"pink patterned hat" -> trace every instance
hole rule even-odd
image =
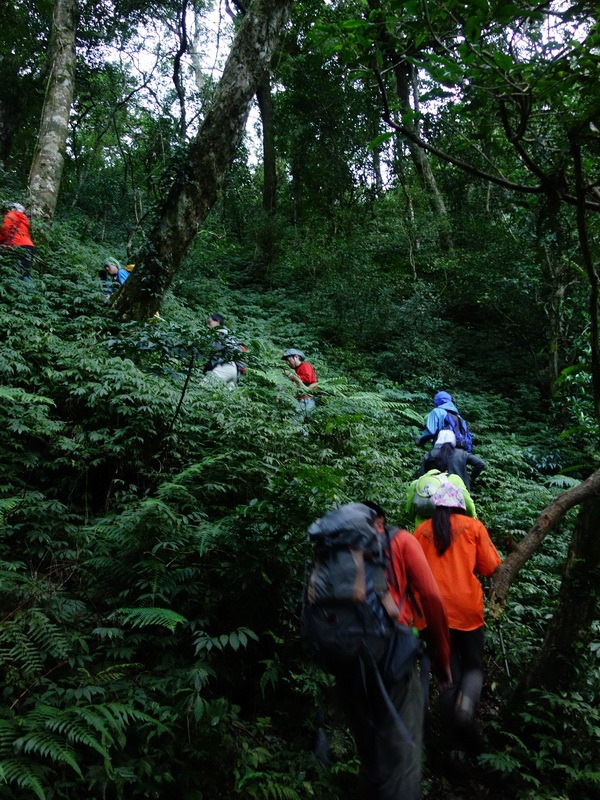
[[[432,498],[432,501],[435,506],[441,506],[453,508],[460,508],[466,511],[466,506],[463,492],[461,488],[454,483],[446,482],[438,488]]]

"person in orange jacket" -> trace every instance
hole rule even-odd
[[[35,246],[30,235],[30,222],[25,212],[25,208],[20,203],[10,203],[7,208],[0,231],[0,245],[4,247],[20,248],[20,265],[25,277],[29,277],[29,275],[35,252]]]
[[[440,707],[445,736],[449,750],[478,750],[482,744],[473,719],[479,702],[483,683],[484,618],[484,599],[482,586],[476,575],[491,577],[502,561],[484,525],[477,520],[465,515],[465,500],[460,486],[448,483],[441,486],[432,497],[435,510],[432,518],[425,521],[414,530],[414,537],[420,544],[444,600],[450,632],[452,687],[440,693]]]

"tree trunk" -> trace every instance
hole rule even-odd
[[[527,691],[534,688],[552,691],[568,688],[577,673],[577,652],[581,642],[585,640],[595,616],[598,587],[598,570],[600,566],[600,498],[596,496],[582,505],[572,539],[558,599],[558,605],[546,633],[542,647],[523,679],[516,694],[515,702]]]
[[[263,207],[266,213],[270,215],[274,214],[276,203],[277,178],[276,171],[276,156],[274,130],[274,106],[271,91],[270,75],[266,71],[258,87],[256,95],[261,117],[263,149]]]
[[[38,218],[52,219],[55,211],[61,182],[73,94],[75,62],[75,38],[78,15],[78,0],[56,0],[50,48],[50,61],[51,65],[38,137],[29,177],[29,190],[31,217]]]
[[[600,422],[600,311],[599,307],[600,297],[600,276],[594,262],[587,227],[586,202],[586,187],[587,181],[584,174],[581,147],[579,139],[580,131],[574,129],[570,134],[570,140],[571,154],[575,171],[577,223],[578,235],[583,262],[590,285],[590,334],[591,356],[591,369],[595,408],[597,418]]]
[[[419,97],[417,77],[415,67],[395,50],[385,25],[381,24],[378,30],[378,40],[383,55],[394,76],[396,92],[400,105],[400,111],[403,117],[419,119]],[[430,203],[440,222],[439,242],[442,249],[450,252],[454,251],[449,218],[445,203],[436,181],[426,152],[414,142],[407,138],[406,143],[413,163],[422,183]],[[369,0],[370,9],[377,14],[381,11],[380,0]],[[418,123],[407,123],[406,126],[418,136],[419,132]],[[413,99],[411,104],[411,94]]]
[[[510,586],[521,568],[537,549],[547,534],[560,520],[569,509],[590,499],[600,497],[600,469],[579,485],[563,493],[544,509],[528,533],[517,545],[495,572],[492,581],[492,589],[490,597],[493,616],[499,616],[505,604]]]
[[[243,136],[251,102],[274,51],[289,15],[292,0],[254,0],[244,17],[235,38],[213,101],[196,138],[190,146],[187,162],[183,165],[179,178],[170,191],[148,240],[148,244],[136,260],[136,270],[115,297],[114,306],[129,318],[147,319],[156,312],[199,228],[217,199],[227,172]]]
[[[441,248],[448,252],[452,252],[454,248],[450,228],[450,223],[444,199],[440,191],[427,155],[424,150],[410,140],[406,141],[413,163],[422,183],[432,208],[440,222],[439,240]],[[410,102],[411,88],[415,82],[414,67],[395,54],[394,59],[394,74],[396,82],[396,90],[401,106],[401,110],[403,115],[412,113],[413,109]],[[416,85],[414,89],[415,107],[419,103]],[[411,125],[415,133],[419,135],[419,128],[415,125]]]

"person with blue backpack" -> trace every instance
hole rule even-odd
[[[460,415],[449,393],[445,391],[439,391],[434,397],[434,407],[425,420],[425,429],[417,441],[418,446],[424,446],[426,442],[431,440],[435,441],[439,433],[444,430],[450,430],[455,434],[456,442],[456,447],[471,452],[472,448],[472,437],[466,422]]]

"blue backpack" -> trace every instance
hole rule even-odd
[[[471,452],[472,450],[472,436],[464,419],[454,412],[447,411],[444,421],[443,429],[452,431],[455,435],[456,441],[456,447]]]

